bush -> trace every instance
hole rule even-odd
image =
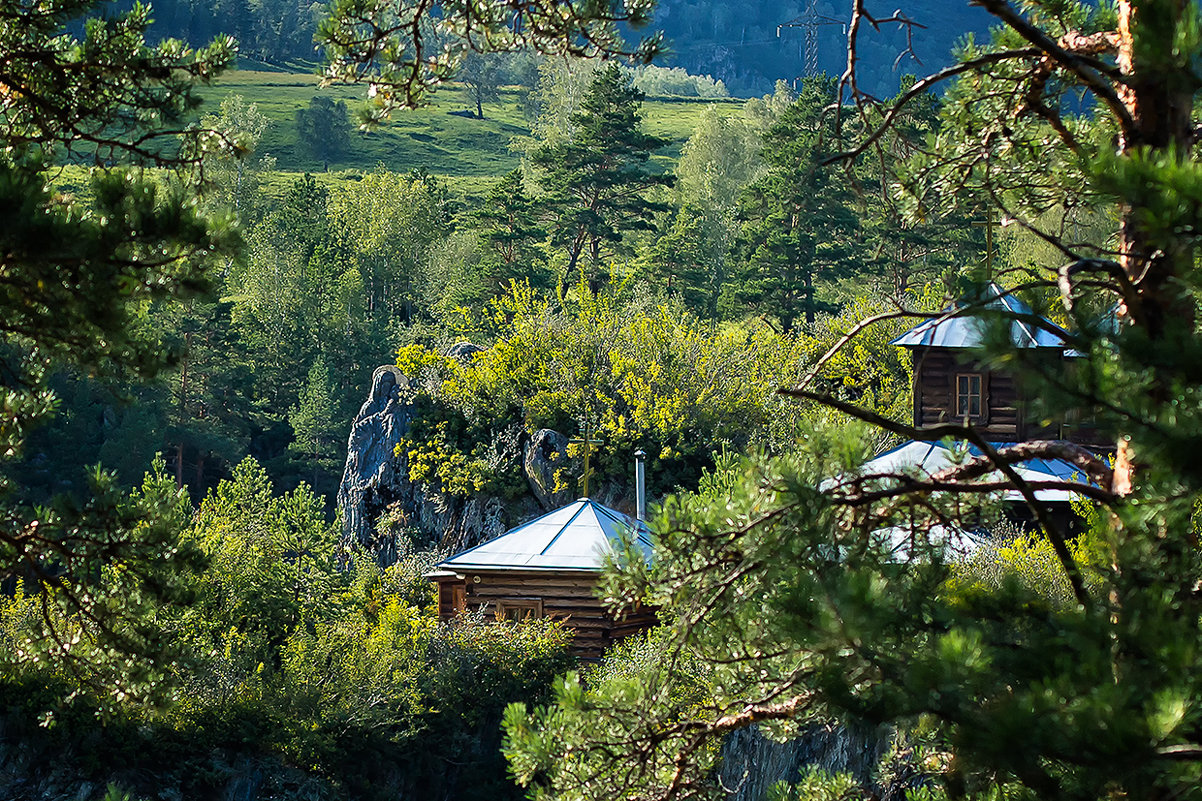
[[[347,571],[335,569],[333,528],[325,521],[324,506],[306,487],[278,496],[259,464],[247,459],[206,498],[181,539],[205,552],[209,567],[191,580],[193,607],[161,611],[156,622],[179,659],[175,664],[176,703],[163,713],[128,703],[115,705],[63,672],[34,663],[0,681],[0,705],[10,710],[0,726],[19,733],[30,753],[55,753],[55,759],[29,762],[47,765],[62,782],[115,783],[135,797],[158,796],[169,786],[185,797],[218,797],[253,773],[266,794],[285,795],[299,783],[308,786],[305,797],[424,798],[456,788],[454,795],[468,799],[517,798],[499,753],[501,716],[506,703],[545,700],[555,674],[571,666],[568,631],[555,622],[488,623],[470,616],[452,626],[438,622],[434,585],[423,577],[437,555],[406,551],[398,563],[384,571],[369,560],[351,559]],[[37,632],[41,617],[31,600],[20,594],[0,606],[0,643],[18,644]],[[97,712],[112,709],[98,722]]]
[[[692,75],[682,68],[667,68],[650,65],[636,68],[633,82],[637,89],[650,97],[692,97],[713,99],[730,97],[725,84],[709,75]]]

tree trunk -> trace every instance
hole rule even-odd
[[[585,232],[582,226],[578,232],[569,251],[569,262],[565,271],[561,284],[562,294],[566,294],[570,289],[572,285],[572,277],[576,270],[585,241]]]
[[[1181,288],[1178,279],[1193,263],[1193,249],[1178,236],[1171,242],[1156,242],[1127,205],[1120,208],[1119,254],[1121,266],[1136,290],[1119,308],[1120,317],[1144,330],[1156,349],[1177,353],[1181,339],[1193,336],[1195,313],[1193,299]],[[1178,81],[1168,80],[1161,70],[1139,62],[1133,35],[1140,12],[1131,0],[1118,0],[1118,64],[1124,82],[1115,84],[1117,93],[1131,119],[1120,131],[1119,151],[1128,155],[1143,147],[1157,154],[1173,154],[1179,161],[1188,158],[1191,135],[1192,90]],[[1134,485],[1135,456],[1125,438],[1118,443],[1112,489],[1121,494],[1129,493]],[[1152,399],[1161,402],[1169,400],[1172,378],[1153,364]],[[1165,6],[1152,12],[1173,13],[1178,21],[1184,16],[1189,0],[1160,0]],[[1165,41],[1150,49],[1145,41],[1141,52],[1172,53],[1173,41]],[[1166,26],[1170,34],[1178,27]]]

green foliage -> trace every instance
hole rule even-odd
[[[624,285],[616,285],[594,296],[582,289],[574,306],[559,312],[526,285],[514,285],[509,295],[490,302],[484,314],[465,321],[478,335],[486,332],[493,345],[465,361],[444,357],[421,344],[401,348],[397,365],[427,390],[423,407],[400,450],[413,453],[409,466],[427,479],[438,473],[443,487],[464,493],[490,486],[480,481],[487,472],[486,449],[495,429],[516,423],[531,431],[550,427],[573,435],[586,414],[592,432],[606,443],[593,465],[603,480],[626,481],[629,454],[641,446],[658,461],[651,477],[654,492],[695,482],[717,442],[741,450],[753,441],[768,441],[770,420],[778,419],[783,405],[775,393],[780,377],[799,370],[799,341],[762,328],[725,328],[702,322],[673,304],[629,307]],[[521,477],[498,477],[501,484]]]
[[[749,187],[740,199],[739,218],[744,221],[737,246],[744,261],[728,285],[729,302],[741,307],[752,303],[760,312],[774,315],[786,330],[792,330],[800,319],[812,326],[819,312],[833,310],[833,305],[818,298],[818,282],[849,276],[856,268],[856,249],[851,243],[859,230],[852,189],[843,177],[821,163],[831,152],[832,120],[824,111],[834,93],[833,79],[807,79],[799,97],[765,136],[764,155],[772,170]]]
[[[158,460],[139,488],[126,495],[111,475],[95,469],[89,479],[87,500],[79,503],[60,496],[25,519],[10,510],[5,516],[5,528],[17,535],[5,544],[4,558],[24,568],[13,593],[0,600],[0,662],[10,677],[43,671],[62,676],[95,694],[98,712],[111,716],[125,704],[158,705],[170,699],[170,674],[181,654],[168,643],[161,618],[190,601],[186,577],[203,564],[200,552],[178,536],[187,514],[187,499],[163,472],[162,462]],[[41,551],[22,549],[22,539],[45,543]]]
[[[309,371],[305,388],[298,405],[290,411],[290,422],[295,433],[293,448],[304,456],[313,460],[315,467],[335,468],[341,460],[340,441],[344,432],[336,416],[336,406],[329,371],[324,359],[319,356]]]
[[[465,87],[470,101],[475,105],[477,119],[484,120],[483,105],[487,102],[494,102],[500,99],[499,89],[502,65],[496,55],[484,55],[477,53],[469,53],[460,65],[456,76]]]
[[[329,203],[329,220],[341,243],[353,260],[364,288],[365,314],[371,319],[386,326],[394,320],[409,320],[414,316],[425,250],[442,233],[447,214],[445,188],[425,175],[398,176],[380,169],[361,180],[354,188],[334,195]]]
[[[729,93],[721,80],[715,81],[711,75],[691,75],[685,69],[677,67],[667,68],[648,65],[636,68],[633,81],[635,88],[647,96],[667,96],[713,98],[729,97]]]
[[[220,754],[238,753],[270,777],[283,771],[280,762],[296,766],[304,783],[323,798],[345,793],[363,799],[425,795],[453,781],[468,799],[511,796],[498,749],[500,712],[510,701],[543,699],[553,676],[570,666],[568,629],[551,621],[493,623],[467,617],[450,626],[438,622],[434,586],[424,576],[438,555],[407,552],[387,571],[349,554],[346,571],[335,568],[335,530],[326,522],[323,503],[304,486],[278,495],[261,466],[247,459],[209,495],[189,521],[187,501],[160,469],[126,501],[128,514],[155,503],[171,505],[161,530],[187,530],[181,542],[154,538],[158,530],[141,531],[147,550],[162,549],[154,575],[160,582],[171,576],[170,563],[188,560],[200,569],[169,587],[190,605],[158,603],[132,560],[103,567],[95,590],[104,606],[124,610],[130,621],[108,615],[93,620],[116,628],[103,641],[68,608],[43,617],[39,599],[19,591],[0,605],[0,640],[6,673],[0,696],[18,700],[6,705],[8,726],[31,722],[30,744],[53,738],[87,747],[60,748],[55,774],[94,782],[111,780],[115,764],[123,767],[121,783],[137,796],[157,793],[168,779],[181,782],[191,796],[218,793],[231,778]],[[172,704],[152,714],[141,705],[147,691],[177,688]],[[134,637],[157,638],[136,663],[117,662],[132,651]],[[70,674],[71,658],[89,667],[89,674]],[[45,705],[69,690],[70,700],[48,709]],[[46,632],[50,624],[64,640],[60,647]],[[452,748],[457,762],[449,768],[444,758]]]
[[[340,101],[334,101],[325,95],[316,95],[310,102],[308,108],[298,109],[296,113],[296,127],[299,144],[315,159],[325,164],[327,169],[330,162],[336,160],[347,151],[350,141],[350,124],[346,104]]]
[[[670,227],[651,247],[637,264],[637,268],[644,272],[650,284],[667,296],[678,295],[686,306],[699,315],[712,316],[716,308],[717,288],[723,265],[721,241],[715,241],[709,219],[696,208],[684,206],[676,215]]]
[[[819,769],[812,768],[805,771],[797,783],[780,783],[770,788],[767,797],[768,801],[849,801],[862,798],[866,795],[855,778],[847,774],[831,774]]]
[[[350,82],[364,80],[370,83],[369,106],[364,112],[365,122],[382,122],[397,108],[420,106],[433,90],[450,79],[472,52],[512,52],[524,49],[555,56],[594,57],[627,56],[647,64],[658,50],[659,36],[650,36],[633,48],[627,47],[617,29],[620,23],[637,29],[647,24],[655,4],[649,0],[608,0],[585,7],[562,6],[551,0],[525,0],[512,8],[477,0],[433,14],[422,6],[398,10],[380,0],[339,0],[329,7],[329,14],[320,27],[317,39],[327,52],[329,77]]]
[[[505,711],[503,721],[505,736],[502,748],[514,779],[527,789],[528,799],[557,798],[565,789],[570,793],[577,784],[587,784],[597,770],[606,768],[605,759],[587,751],[578,751],[571,759],[561,760],[563,745],[579,743],[590,736],[588,710],[601,703],[612,714],[615,727],[600,735],[620,731],[634,742],[663,731],[671,737],[687,728],[688,714],[706,707],[713,691],[705,667],[680,656],[665,630],[656,629],[630,638],[609,651],[601,663],[582,675],[573,672],[555,679],[553,705],[531,710],[526,703],[512,703]],[[651,787],[664,783],[671,774],[671,765],[662,763],[629,764],[626,775],[617,776],[605,791],[622,796],[641,786]],[[708,757],[716,757],[716,749],[709,749]]]
[[[515,170],[504,177],[489,193],[477,215],[476,222],[480,228],[481,243],[486,252],[481,268],[484,287],[488,293],[484,299],[501,294],[511,281],[524,282],[536,288],[547,288],[555,284],[546,266],[546,252],[542,244],[548,233],[539,221],[539,205],[526,191],[521,170]]]
[[[538,169],[537,180],[546,194],[545,201],[553,211],[552,242],[562,248],[566,261],[560,284],[565,290],[581,276],[593,284],[596,270],[602,269],[602,257],[621,250],[626,231],[654,230],[653,216],[667,207],[646,197],[647,190],[659,186],[672,186],[675,178],[646,169],[651,152],[667,144],[666,140],[644,133],[639,107],[644,95],[632,87],[628,76],[615,63],[596,71],[578,111],[570,115],[568,136],[548,140],[530,152],[530,162]],[[589,265],[580,264],[583,256]]]
[[[87,487],[75,497],[58,496],[36,507],[18,466],[31,432],[51,419],[60,402],[47,384],[51,365],[106,377],[152,377],[176,355],[147,335],[141,319],[150,305],[196,295],[206,284],[206,269],[237,245],[227,220],[200,211],[193,169],[205,153],[225,145],[184,124],[195,103],[194,85],[219,73],[232,60],[232,44],[226,38],[196,52],[175,41],[147,45],[148,7],[88,20],[70,32],[65,25],[92,12],[94,3],[60,0],[35,5],[7,1],[1,11],[0,54],[19,87],[7,89],[0,124],[0,269],[5,287],[0,302],[0,512],[4,534],[0,550],[0,574],[9,586],[22,585],[14,602],[42,610],[37,626],[4,643],[5,660],[14,671],[29,662],[47,660],[86,684],[113,688],[100,705],[105,712],[126,696],[147,702],[159,700],[170,655],[164,652],[153,610],[178,599],[179,575],[195,565],[192,552],[176,548],[178,496],[158,467],[133,497],[126,497],[111,474],[95,468],[66,480],[84,479]],[[58,157],[94,160],[86,200],[54,192],[51,166]],[[147,163],[173,168],[174,180],[161,183],[132,165]]]
[[[201,128],[213,130],[233,144],[229,151],[211,154],[204,161],[206,177],[217,186],[216,198],[210,196],[217,207],[232,209],[243,220],[252,219],[260,203],[262,174],[274,170],[276,162],[271,157],[259,155],[256,151],[270,123],[267,117],[252,103],[248,105],[241,95],[231,94],[222,100],[218,114],[207,115],[201,119]]]
[[[815,386],[830,394],[900,422],[908,422],[912,416],[912,386],[914,365],[909,354],[889,344],[913,325],[912,318],[885,319],[843,342],[865,320],[897,311],[893,301],[863,293],[853,299],[836,316],[822,317],[803,340],[808,350],[806,362],[817,367]],[[943,300],[939,286],[929,285],[921,289],[910,290],[901,297],[906,307],[917,312],[932,312],[941,307]]]
[[[1027,592],[1044,597],[1048,602],[1060,607],[1070,607],[1076,604],[1072,589],[1063,572],[1063,566],[1050,541],[1040,534],[994,530],[993,535],[999,540],[984,545],[953,571],[953,585],[963,585],[976,592],[985,586],[997,591],[1006,581],[1019,582]],[[1105,567],[1106,554],[1100,538],[1101,532],[1088,531],[1069,543],[1069,552],[1075,563],[1085,572],[1090,588],[1095,591],[1100,589],[1099,574]]]

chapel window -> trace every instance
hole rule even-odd
[[[497,618],[501,620],[518,621],[543,618],[542,600],[538,598],[518,598],[516,599],[502,599],[497,601]]]
[[[955,398],[956,417],[960,419],[976,420],[982,416],[983,403],[982,386],[982,375],[978,373],[961,373],[956,375]]]

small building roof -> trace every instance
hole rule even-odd
[[[950,446],[944,442],[909,441],[880,455],[863,466],[862,471],[865,476],[879,475],[884,476],[912,471],[929,476],[964,459],[981,456],[982,452],[977,448],[966,443],[956,443]],[[1089,480],[1079,468],[1069,462],[1061,460],[1037,458],[1014,464],[1015,470],[1021,478],[1027,481],[1062,481],[1089,485]],[[1036,499],[1053,502],[1068,502],[1074,494],[1066,490],[1045,490],[1035,491]],[[1016,489],[1004,492],[1005,501],[1022,501],[1022,495]],[[1001,474],[994,472],[983,478],[992,481],[1003,480]],[[1014,443],[996,443],[995,447],[1001,448]]]
[[[583,498],[515,528],[501,536],[455,555],[437,565],[437,569],[461,572],[472,570],[551,570],[600,571],[607,556],[617,552],[625,541],[633,539],[635,545],[649,560],[652,548],[646,525],[588,498]]]
[[[951,348],[976,348],[982,346],[988,321],[979,316],[980,308],[971,308],[958,303],[944,309],[940,317],[924,321],[894,340],[891,344],[906,347],[929,346]],[[1044,320],[1045,326],[1033,325],[1029,320],[1011,319],[1011,338],[1015,346],[1025,348],[1051,348],[1066,351],[1069,334],[1046,318],[1038,318]],[[984,309],[1018,317],[1037,317],[1029,306],[991,281],[986,290],[986,294],[992,294],[992,299],[985,303]],[[1075,355],[1071,351],[1065,355]]]

